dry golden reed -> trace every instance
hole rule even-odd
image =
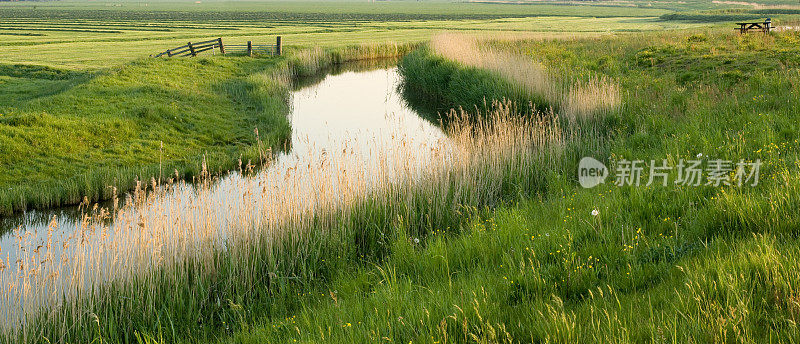
[[[498,197],[509,178],[519,178],[535,168],[556,160],[562,145],[562,133],[557,119],[550,116],[520,116],[510,103],[495,102],[492,114],[484,117],[455,112],[446,136],[431,142],[414,142],[410,137],[397,137],[392,149],[356,154],[346,146],[341,151],[305,152],[270,157],[273,165],[259,172],[248,173],[249,167],[243,166],[238,173],[212,184],[206,179],[197,186],[167,180],[163,185],[154,180],[140,183],[124,205],[113,209],[95,207],[86,211],[82,221],[61,229],[55,217],[46,234],[16,231],[17,255],[7,258],[0,272],[0,318],[5,319],[0,330],[5,336],[32,343],[38,339],[32,320],[60,330],[51,340],[64,341],[72,330],[93,325],[77,323],[88,314],[103,314],[98,308],[104,297],[98,291],[114,283],[125,285],[126,281],[138,281],[136,287],[119,289],[125,299],[153,301],[158,287],[146,281],[186,281],[198,276],[215,276],[219,267],[218,252],[225,252],[235,264],[226,268],[236,270],[237,283],[257,286],[265,271],[251,265],[249,257],[267,252],[276,260],[305,256],[296,252],[282,255],[275,248],[285,241],[299,242],[310,233],[335,236],[352,218],[371,212],[370,204],[382,202],[403,205],[396,208],[412,209],[421,202],[430,205],[431,212],[458,212],[463,206],[479,206]],[[135,303],[136,308],[157,309],[157,304]],[[198,267],[193,278],[188,276],[186,266]],[[317,244],[291,250],[314,250]]]
[[[550,103],[557,106],[561,115],[571,119],[587,118],[618,107],[621,100],[619,85],[608,77],[602,76],[593,76],[587,81],[564,82],[558,75],[554,75],[543,65],[527,57],[509,52],[501,51],[488,47],[486,42],[511,38],[488,36],[470,36],[459,34],[445,33],[432,37],[431,48],[436,54],[471,67],[485,69],[496,73],[529,94],[541,96]]]

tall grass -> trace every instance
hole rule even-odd
[[[554,69],[605,73],[622,84],[625,109],[607,115],[608,131],[597,151],[583,151],[613,166],[620,159],[695,159],[700,153],[709,159],[762,159],[761,182],[757,187],[670,186],[619,187],[608,183],[589,190],[577,186],[574,167],[553,170],[540,197],[506,205],[468,221],[457,234],[444,230],[418,244],[404,237],[394,241],[391,253],[383,260],[343,271],[330,282],[297,296],[300,306],[280,316],[258,319],[255,324],[217,342],[255,343],[272,342],[385,342],[680,343],[797,343],[800,333],[797,323],[800,261],[798,239],[800,196],[798,129],[798,33],[739,36],[725,28],[717,30],[647,34],[579,41],[520,41],[511,46]],[[416,53],[404,61],[410,69],[422,66],[448,71],[460,82],[438,82],[444,73],[410,74],[441,95],[471,94],[474,84],[483,84],[486,74],[458,69],[435,57],[422,59]],[[581,158],[570,140],[564,140],[560,157],[568,161]]]
[[[561,115],[573,120],[588,117],[617,108],[621,100],[619,84],[604,75],[595,75],[585,81],[566,79],[550,71],[543,65],[524,56],[495,49],[489,46],[485,37],[483,41],[471,36],[451,34],[441,34],[432,38],[430,44],[432,52],[467,66],[492,71],[518,88],[520,92],[531,96],[543,98],[547,105],[554,107]]]
[[[364,158],[341,153],[311,161],[297,161],[235,180],[225,190],[235,202],[223,203],[209,186],[201,186],[195,191],[180,182],[162,185],[153,179],[149,186],[138,184],[129,205],[116,209],[92,209],[74,229],[51,228],[43,237],[18,231],[19,257],[7,261],[0,277],[0,315],[7,320],[2,329],[5,338],[28,342],[84,342],[98,339],[114,342],[134,342],[138,332],[161,333],[170,341],[187,336],[202,338],[244,317],[272,311],[263,309],[264,304],[281,305],[276,300],[284,289],[327,278],[343,261],[341,257],[379,257],[386,254],[388,242],[400,235],[421,239],[434,228],[456,228],[472,210],[490,206],[506,198],[535,193],[542,185],[543,172],[553,165],[562,147],[562,134],[555,117],[543,116],[519,116],[514,105],[496,102],[491,113],[472,120],[468,113],[452,113],[453,123],[448,130],[449,140],[416,151],[400,137],[395,151],[374,154],[395,154],[405,159],[378,159],[375,165],[364,166]],[[107,217],[116,220],[109,226]]]
[[[338,64],[349,62],[387,58],[401,57],[412,51],[418,44],[406,44],[384,43],[382,44],[364,44],[325,49],[318,47],[294,49],[289,50],[288,62],[283,72],[287,73],[286,76],[292,78],[315,75]]]

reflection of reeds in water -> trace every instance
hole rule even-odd
[[[593,76],[586,80],[569,81],[552,74],[546,67],[528,57],[508,52],[500,51],[487,46],[486,41],[502,39],[499,37],[491,37],[483,36],[480,40],[474,36],[454,34],[440,34],[431,39],[431,46],[434,52],[448,59],[456,61],[468,66],[493,71],[520,88],[523,92],[542,97],[548,102],[559,109],[559,113],[571,119],[589,117],[616,108],[621,103],[620,87],[612,80],[604,76]]]
[[[416,237],[461,222],[470,209],[490,206],[506,196],[537,188],[537,172],[546,169],[558,155],[562,140],[556,119],[546,116],[519,116],[511,104],[496,102],[490,115],[467,118],[467,114],[453,112],[446,140],[424,145],[399,136],[393,150],[374,154],[393,154],[394,159],[364,159],[352,155],[346,146],[339,152],[317,152],[312,159],[298,160],[277,159],[274,167],[250,173],[242,166],[242,175],[231,176],[222,196],[207,184],[194,188],[182,183],[140,184],[125,206],[108,210],[94,207],[74,229],[58,229],[55,220],[42,240],[32,240],[33,234],[17,231],[18,254],[15,260],[7,260],[0,274],[0,313],[4,334],[30,343],[45,336],[54,342],[83,337],[90,327],[122,319],[157,322],[151,317],[165,309],[192,320],[205,310],[210,298],[235,295],[246,300],[256,297],[258,288],[280,284],[285,278],[312,279],[325,274],[326,259],[344,256],[378,254],[386,237],[403,233]],[[116,218],[112,225],[105,219]]]

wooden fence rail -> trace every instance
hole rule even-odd
[[[276,44],[254,44],[250,40],[247,44],[231,45],[223,45],[222,37],[215,39],[199,42],[189,42],[185,45],[167,50],[152,56],[157,57],[167,56],[168,57],[178,57],[195,56],[199,53],[219,48],[220,54],[226,54],[226,52],[240,52],[245,53],[250,56],[257,54],[274,56],[281,55],[282,49],[280,35],[276,40]]]

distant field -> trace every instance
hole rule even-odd
[[[448,17],[455,18],[471,17],[476,18],[506,17],[513,16],[549,15],[611,16],[659,15],[669,11],[640,0],[636,5],[632,2],[626,4],[598,2],[591,6],[580,6],[556,2],[525,4],[527,5],[458,2],[452,1],[380,1],[376,2],[360,1],[325,1],[321,2],[301,1],[195,1],[191,0],[179,1],[106,1],[66,1],[9,3],[2,6],[7,9],[59,10],[49,16],[74,17],[73,11],[82,11],[84,16],[96,15],[102,12],[85,12],[89,10],[123,13],[132,19],[136,19],[136,15],[149,17],[156,13],[180,20],[196,19],[196,13],[203,13],[209,19],[240,19],[248,17],[252,19],[269,18],[271,14],[280,14],[277,19],[281,17],[295,18],[302,15],[305,19],[318,18],[328,20],[337,15],[342,19],[367,19],[371,20],[412,19],[427,19]],[[731,5],[723,5],[718,8],[727,8]]]
[[[187,42],[219,37],[233,44],[241,44],[249,40],[259,43],[273,42],[275,35],[282,35],[289,46],[338,46],[389,41],[403,43],[427,40],[433,33],[446,30],[459,31],[483,30],[498,33],[545,32],[560,36],[573,33],[584,35],[614,32],[647,31],[687,28],[719,22],[726,18],[761,17],[765,8],[787,8],[798,5],[795,1],[773,0],[757,2],[703,1],[595,1],[591,2],[475,1],[456,2],[444,1],[388,1],[368,2],[336,1],[318,2],[296,1],[222,1],[218,0],[154,1],[86,1],[0,2],[0,64],[33,64],[72,69],[97,69],[120,65],[131,59],[144,57]],[[718,12],[732,9],[760,12],[720,16]]]
[[[270,24],[251,22],[220,23],[172,22],[153,23],[149,22],[115,21],[19,20],[5,22],[0,28],[0,63],[38,64],[73,69],[94,69],[118,65],[130,59],[148,56],[170,48],[182,45],[189,41],[199,41],[219,37],[231,44],[242,44],[248,41],[260,43],[272,43],[277,35],[281,35],[288,46],[338,46],[391,41],[401,43],[422,41],[428,39],[433,33],[446,30],[463,31],[487,30],[496,32],[565,34],[576,33],[600,33],[673,29],[697,26],[702,24],[659,21],[653,17],[610,18],[558,17],[536,17],[481,20],[380,22],[334,23],[280,23]]]
[[[177,3],[161,3],[143,6],[147,3],[73,2],[22,3],[0,4],[0,16],[5,17],[0,27],[0,64],[33,64],[72,69],[96,69],[120,65],[128,60],[147,56],[188,42],[220,37],[231,44],[242,44],[249,40],[259,43],[271,43],[276,35],[282,35],[287,46],[339,46],[390,41],[401,43],[424,41],[436,32],[447,30],[508,32],[518,34],[528,32],[558,35],[577,33],[582,34],[673,29],[697,26],[703,24],[662,21],[656,17],[669,11],[654,9],[593,6],[587,7],[544,5],[540,6],[437,3],[325,3],[312,6],[306,3],[290,3],[246,2],[233,5],[221,2],[203,3],[194,11],[168,11],[177,7]],[[183,3],[183,8],[194,6]]]

